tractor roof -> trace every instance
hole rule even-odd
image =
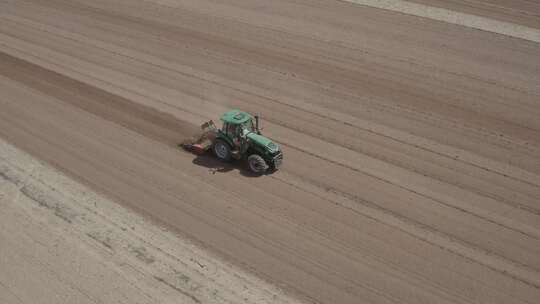
[[[248,113],[238,110],[233,110],[226,112],[221,118],[221,120],[227,123],[236,124],[241,124],[252,119],[252,116]]]

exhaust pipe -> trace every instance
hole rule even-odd
[[[255,125],[257,133],[259,134],[261,133],[259,127],[259,116],[257,115],[253,116],[255,117]]]

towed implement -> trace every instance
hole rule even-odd
[[[239,110],[232,110],[222,115],[221,120],[223,124],[221,129],[218,129],[212,120],[201,125],[202,132],[200,136],[185,140],[181,145],[185,149],[198,154],[202,154],[211,149],[216,157],[221,160],[227,162],[235,160],[246,160],[251,171],[260,174],[270,171],[274,171],[278,169],[282,163],[283,157],[283,153],[278,145],[268,138],[262,135],[259,126],[259,117]]]

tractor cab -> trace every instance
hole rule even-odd
[[[254,117],[248,113],[236,110],[231,111],[227,112],[220,118],[223,124],[220,134],[232,145],[233,150],[242,150],[247,147],[246,143],[247,135],[251,133],[255,133],[259,134],[260,132],[256,126],[253,121]],[[254,119],[258,121],[258,116]]]

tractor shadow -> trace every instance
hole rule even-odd
[[[246,162],[242,160],[236,160],[229,163],[218,160],[211,152],[207,152],[200,155],[194,155],[195,157],[192,162],[194,164],[208,169],[212,174],[221,173],[225,173],[230,172],[236,170],[242,175],[248,177],[259,177],[263,175],[268,175],[272,173],[271,171],[261,174],[257,174],[251,171],[248,166]]]

